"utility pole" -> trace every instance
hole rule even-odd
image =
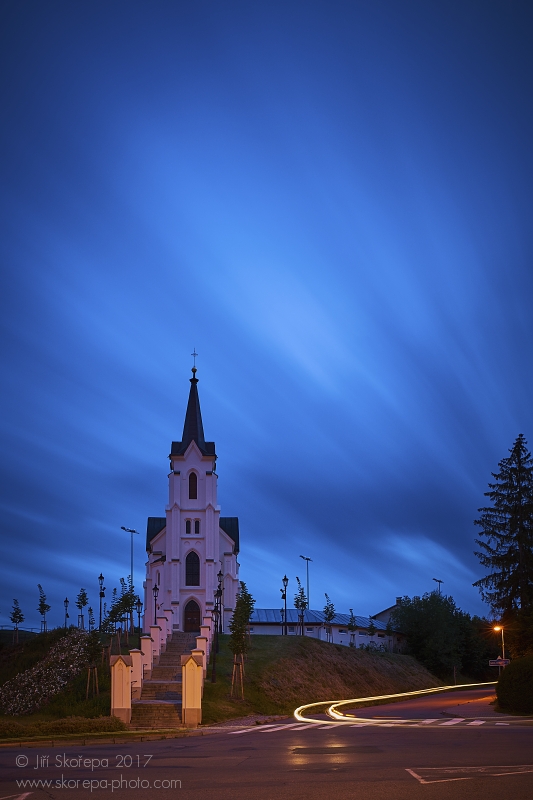
[[[439,597],[441,594],[441,585],[444,581],[439,579],[433,578],[433,582],[434,580],[438,585],[438,591]]]

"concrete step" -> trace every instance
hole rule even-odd
[[[141,701],[132,701],[132,715],[130,727],[134,729],[151,728],[177,728],[182,727],[181,718],[181,705],[177,703],[157,701]]]

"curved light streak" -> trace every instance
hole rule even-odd
[[[428,694],[460,689],[495,685],[497,681],[490,682],[454,685],[424,689],[408,692],[368,697],[363,697],[340,701],[322,701],[303,705],[294,710],[294,717],[301,722],[314,723],[318,722],[303,715],[309,713],[309,709],[327,706],[326,712],[331,718],[331,722],[325,719],[324,724],[345,724],[364,723],[368,725],[390,725],[391,720],[371,720],[367,718],[362,718],[349,714],[344,714],[337,710],[342,706],[365,703],[370,705],[374,702],[378,701],[421,696]],[[393,724],[401,724],[405,722],[418,722],[418,719],[396,719]]]

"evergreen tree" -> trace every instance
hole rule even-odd
[[[84,607],[88,604],[88,596],[86,590],[83,588],[81,588],[76,599],[76,605],[79,611],[78,620],[78,626],[80,629],[84,629],[84,615],[83,611]]]
[[[248,648],[249,640],[247,635],[251,616],[253,612],[255,601],[247,589],[246,585],[242,580],[237,594],[234,612],[231,620],[229,624],[230,635],[229,646],[235,656],[244,655]]]
[[[371,638],[375,635],[377,629],[373,618],[370,616],[369,618],[368,633]]]
[[[304,612],[308,605],[307,597],[306,597],[304,589],[298,577],[296,577],[297,584],[298,590],[294,597],[294,608],[298,610],[298,615],[300,628],[302,637],[304,634]]]
[[[50,611],[51,607],[46,601],[46,596],[42,587],[41,584],[38,584],[39,594],[39,602],[37,610],[42,615],[43,619],[41,626],[43,632],[47,631],[46,613]]]
[[[325,593],[326,603],[323,610],[324,622],[326,627],[326,631],[327,641],[332,641],[331,624],[335,616],[335,610],[334,605],[331,601],[327,593]]]
[[[92,607],[89,607],[88,612],[89,632],[92,632],[95,626],[95,622],[94,613]]]
[[[356,625],[356,620],[352,608],[349,608],[350,614],[348,625],[348,629],[350,632],[350,642],[349,644],[352,648],[355,644],[355,634],[357,626]]]
[[[514,618],[519,608],[523,611],[531,608],[533,604],[533,460],[527,448],[524,436],[520,433],[510,451],[510,456],[499,462],[499,473],[492,473],[496,483],[489,483],[489,491],[484,494],[491,499],[491,506],[478,509],[482,516],[474,523],[483,529],[481,535],[487,540],[475,539],[481,550],[475,552],[483,567],[487,568],[489,574],[472,584],[478,588],[484,601],[488,603],[495,614],[501,614],[504,619]]]
[[[10,617],[11,622],[15,625],[14,640],[15,643],[18,644],[18,628],[19,624],[23,622],[25,618],[23,613],[20,608],[19,601],[14,598],[12,610]]]

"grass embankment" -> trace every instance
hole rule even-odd
[[[14,716],[0,714],[0,738],[97,732],[122,730],[126,727],[117,719],[110,717],[110,676],[108,664],[98,664],[98,678],[100,694],[86,699],[87,679],[87,670],[85,669],[36,713]],[[5,645],[0,650],[0,686],[13,679],[19,674],[33,667],[47,655],[53,645],[66,634],[64,629],[58,629],[30,638],[16,645]]]
[[[296,707],[305,703],[409,691],[442,685],[440,681],[410,656],[385,653],[372,653],[349,647],[331,644],[307,637],[254,635],[245,665],[245,701],[230,699],[230,692],[233,657],[228,646],[228,636],[220,636],[220,651],[217,657],[217,683],[211,683],[211,666],[208,670],[202,707],[203,723],[219,722],[252,714],[272,715],[291,714]]]

